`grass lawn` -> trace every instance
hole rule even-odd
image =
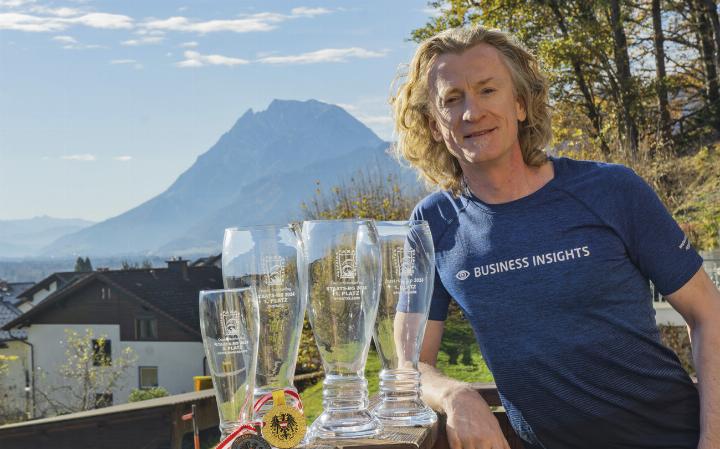
[[[472,355],[473,362],[475,366],[468,366],[460,364],[454,365],[447,364],[448,356],[444,352],[440,352],[438,358],[438,367],[448,376],[456,379],[468,382],[492,382],[493,379],[485,364],[476,346],[474,348]],[[308,420],[308,425],[312,423],[316,417],[320,415],[322,411],[322,380],[317,383],[307,388],[300,394],[302,399],[306,417]],[[378,375],[381,368],[379,359],[377,355],[374,351],[370,351],[366,365],[365,376],[368,382],[368,388],[370,396],[376,394],[379,389],[379,380]]]

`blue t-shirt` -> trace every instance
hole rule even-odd
[[[677,291],[701,268],[702,260],[650,187],[630,169],[619,165],[551,157],[556,176],[543,187],[526,197],[503,204],[486,204],[471,195],[455,197],[446,192],[434,192],[416,206],[412,217],[429,221],[436,253],[436,277],[429,319],[445,320],[450,299],[455,299],[472,325],[485,360],[494,376],[506,412],[517,433],[533,447],[550,449],[673,448],[696,448],[699,434],[699,397],[696,389],[674,353],[660,343],[648,280],[664,295]]]

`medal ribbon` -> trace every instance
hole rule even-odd
[[[235,430],[222,441],[218,445],[215,449],[224,449],[228,447],[237,437],[247,432],[244,431],[251,432],[257,434],[255,427],[262,424],[257,422],[253,422],[248,424],[244,424]]]
[[[258,413],[261,407],[267,403],[271,399],[273,399],[274,403],[279,405],[285,403],[284,396],[285,394],[296,399],[297,400],[297,404],[296,408],[302,413],[303,411],[303,407],[302,402],[298,393],[291,389],[285,389],[283,390],[276,390],[270,393],[265,394],[257,400],[254,406],[254,412]],[[279,398],[275,399],[276,394]]]

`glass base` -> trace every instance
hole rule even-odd
[[[367,382],[364,377],[353,375],[327,375],[323,383],[323,412],[314,422],[308,431],[307,441],[313,441],[317,439],[338,439],[371,438],[376,437],[382,431],[382,424],[368,411],[368,401]]]
[[[380,374],[380,402],[373,408],[373,413],[385,426],[430,426],[437,421],[437,414],[422,401],[420,393],[420,376],[418,371],[414,369],[397,369],[393,370],[383,370]]]
[[[405,401],[398,403],[388,403],[382,402],[372,410],[377,419],[385,426],[410,427],[418,426],[429,427],[433,425],[437,420],[437,416],[435,412],[422,402],[414,402]]]
[[[382,430],[382,425],[368,410],[360,412],[356,411],[348,412],[337,412],[331,413],[325,412],[316,419],[308,431],[307,440],[312,441],[319,439],[344,439],[367,438],[373,438],[379,435]]]

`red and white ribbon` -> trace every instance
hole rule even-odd
[[[303,414],[303,405],[300,397],[298,393],[291,389],[283,389],[284,393],[292,398],[296,399],[297,403],[296,408]],[[256,401],[254,407],[254,413],[258,413],[262,406],[264,406],[268,401],[272,399],[272,392],[265,394]],[[260,423],[260,427],[264,424]]]
[[[245,433],[251,433],[257,434],[256,427],[262,423],[254,422],[250,423],[241,425],[240,427],[235,430],[223,440],[219,444],[215,449],[224,449],[228,447],[235,439]]]

